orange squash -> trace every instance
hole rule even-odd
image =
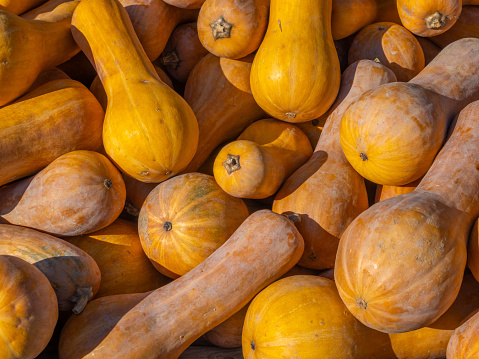
[[[439,48],[431,39],[433,38],[428,38],[417,36],[415,36],[421,46],[422,49],[424,54],[425,61],[425,65],[427,65],[438,55],[441,50],[440,46]]]
[[[117,0],[82,0],[75,11],[72,21],[72,34],[83,50],[91,48],[90,61],[94,64],[108,97],[108,102],[103,129],[103,143],[107,154],[124,172],[140,181],[158,183],[177,174],[186,167],[193,157],[198,143],[198,126],[194,113],[184,99],[160,80],[144,51],[134,31],[127,12]]]
[[[223,142],[235,139],[249,124],[265,116],[264,112],[256,103],[251,93],[250,78],[251,64],[253,60],[252,54],[243,59],[235,60],[221,58],[208,54],[198,63],[189,75],[185,88],[184,97],[193,110],[198,120],[199,132],[199,139],[198,148],[194,157],[183,172],[195,172],[203,164],[214,149]]]
[[[70,78],[66,73],[59,69],[55,67],[48,70],[41,72],[35,81],[27,91],[27,93],[49,82],[57,80],[61,80],[70,79]]]
[[[197,22],[179,25],[172,33],[159,60],[160,63],[166,67],[166,71],[176,80],[181,83],[186,83],[187,80],[190,73],[194,67],[203,57],[209,53],[208,50],[203,47],[198,37]]]
[[[447,359],[460,359],[477,358],[479,354],[479,342],[478,338],[479,332],[479,310],[477,310],[465,323],[455,330],[448,344],[446,356]]]
[[[332,0],[332,11],[331,24],[332,36],[334,40],[339,40],[347,37],[353,34],[362,28],[374,22],[377,12],[377,0]]]
[[[118,294],[135,293],[147,292],[158,288],[168,283],[169,279],[160,274],[149,261],[142,248],[138,233],[137,224],[122,219],[118,219],[110,225],[95,232],[85,235],[65,238],[67,241],[88,253],[95,260],[101,272],[101,283],[95,298]]]
[[[98,291],[100,284],[100,270],[95,260],[82,250],[58,238],[31,229],[5,224],[1,224],[0,229],[0,255],[15,256],[32,264],[40,270],[48,279],[56,294],[59,311],[72,311],[77,314],[81,312],[87,303]]]
[[[348,227],[341,238],[335,264],[335,277],[341,297],[352,314],[365,324],[375,329],[391,333],[410,331],[429,325],[439,318],[453,303],[458,293],[466,264],[466,250],[467,240],[474,221],[479,215],[479,199],[476,194],[479,189],[479,176],[475,154],[479,149],[479,100],[468,105],[460,114],[451,136],[439,153],[430,169],[414,191],[379,202],[358,216]]]
[[[351,104],[344,113],[339,136],[342,148],[348,160],[357,172],[367,179],[378,184],[399,186],[413,182],[425,174],[431,165],[437,153],[443,144],[450,121],[469,103],[479,99],[479,63],[476,59],[479,55],[479,39],[468,38],[456,41],[447,47],[422,71],[408,83],[398,82],[384,85],[368,91]]]
[[[397,0],[397,5],[399,16],[404,27],[416,35],[426,37],[431,37],[443,33],[452,27],[460,15],[462,8],[462,0]]]
[[[166,3],[179,8],[195,9],[199,9],[205,1],[206,0],[165,0]]]
[[[375,203],[383,200],[403,194],[413,192],[419,183],[421,179],[419,179],[407,185],[399,186],[378,185],[376,189],[375,196]]]
[[[68,79],[49,82],[37,88],[19,99],[14,103],[0,109],[0,139],[0,185],[31,175],[37,172],[61,155],[74,150],[98,150],[102,144],[101,136],[104,113],[98,102],[90,92],[79,82]]]
[[[243,201],[229,195],[220,188],[212,176],[196,173],[188,173],[173,178],[157,186],[148,196],[141,209],[138,221],[138,229],[143,249],[158,271],[172,278],[176,278],[187,273],[208,257],[225,242],[249,215],[247,208]]]
[[[138,214],[144,202],[148,195],[158,184],[152,183],[145,183],[132,178],[122,173],[122,177],[124,181],[126,190],[126,199],[133,205],[137,208]]]
[[[149,59],[153,61],[158,58],[163,51],[172,32],[179,24],[196,21],[198,17],[199,10],[193,10],[183,9],[169,4],[163,1],[153,0],[119,0],[127,11],[139,40]]]
[[[305,250],[299,264],[308,268],[325,269],[333,267],[340,236],[355,217],[368,208],[368,198],[363,178],[357,174],[348,162],[340,147],[338,135],[342,114],[349,105],[365,91],[385,83],[396,80],[394,73],[383,65],[370,60],[362,60],[348,67],[342,76],[340,92],[335,102],[331,108],[323,117],[327,118],[322,134],[311,158],[291,176],[287,179],[274,199],[273,210],[278,213],[300,213],[301,221],[295,224],[305,240]]]
[[[18,202],[12,207],[2,208],[3,204],[0,203],[0,221],[32,228],[58,235],[70,236],[93,232],[110,224],[118,217],[122,210],[125,202],[125,187],[119,172],[106,157],[98,153],[90,151],[78,150],[62,155],[33,177]],[[15,192],[15,187],[20,186],[24,187],[22,181],[12,184],[9,191]]]
[[[277,281],[267,287],[254,298],[247,311],[242,338],[243,355],[245,359],[267,358],[272,359],[301,357],[302,359],[335,358],[343,359],[350,358],[385,358],[389,359],[394,357],[386,334],[374,331],[358,322],[347,310],[343,304],[333,281],[328,279],[316,276],[299,275],[286,278]]]
[[[58,308],[55,294],[48,280],[40,271],[31,264],[19,258],[6,255],[0,255],[0,316],[1,320],[0,327],[2,334],[0,342],[0,357],[7,359],[13,359],[17,358],[28,359],[36,358],[47,345],[53,333],[58,317]]]
[[[0,10],[0,21],[2,25],[0,31],[0,42],[4,44],[0,52],[2,63],[0,70],[0,106],[4,105],[25,93],[41,72],[64,62],[80,51],[72,37],[70,27],[74,5],[66,10],[62,8],[57,12],[52,12],[47,20],[27,20],[8,12]]]
[[[239,2],[235,0],[206,0],[202,6],[198,18],[198,35],[201,42],[208,51],[219,57],[224,57],[234,59],[242,58],[256,50],[260,45],[264,37],[267,25],[270,0],[247,0]]]
[[[414,36],[406,29],[402,26],[391,22],[381,22],[369,25],[360,30],[354,39],[350,47],[348,55],[348,63],[350,64],[362,59],[379,60],[379,62],[392,70],[395,74],[398,81],[409,81],[420,72],[424,68],[425,64],[424,54],[421,46]]]
[[[311,157],[312,150],[308,137],[295,125],[272,119],[264,119],[255,122],[246,128],[236,141],[230,143],[223,147],[216,157],[213,169],[215,180],[223,190],[233,196],[241,198],[265,198],[274,194],[288,177]]]
[[[338,92],[340,83],[340,65],[331,33],[331,18],[332,0],[320,1],[310,0],[306,1],[290,0],[281,1],[271,0],[270,15],[266,34],[256,54],[251,71],[251,89],[256,102],[271,116],[284,121],[296,123],[310,121],[325,113],[332,104]]]
[[[310,141],[313,149],[315,148],[318,142],[324,127],[326,118],[322,116],[317,119],[310,121],[296,124],[306,135]]]
[[[63,11],[70,12],[72,13],[80,1],[81,0],[48,0],[41,5],[36,7],[31,10],[20,15],[23,18],[27,20],[36,20],[51,21],[52,16]]]
[[[227,349],[215,347],[201,346],[190,346],[177,358],[182,359],[212,359],[210,358],[219,359],[243,359],[242,351],[241,348]]]
[[[149,294],[132,294],[103,297],[91,302],[79,316],[72,316],[63,329],[60,340],[59,351],[61,359],[112,357],[119,359],[136,357],[146,359],[163,358],[167,359],[176,358],[196,339],[232,315],[252,299],[256,293],[286,272],[294,265],[301,255],[303,248],[302,238],[290,220],[267,210],[254,213],[248,217],[223,246],[187,274],[160,288]]]
[[[469,237],[467,253],[468,251],[467,263],[468,267],[471,271],[478,282],[479,280],[479,239],[478,230],[479,232],[478,224],[478,220],[476,220],[473,227]]]
[[[20,14],[36,7],[47,1],[48,0],[1,0],[0,3],[0,10],[5,11],[7,11],[14,14]]]
[[[479,16],[479,6],[463,6],[461,14],[454,25],[447,31],[439,35],[430,38],[431,41],[442,48],[455,41],[462,38],[472,37],[479,38],[479,21],[477,20]]]

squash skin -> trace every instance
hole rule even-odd
[[[332,104],[338,92],[340,83],[340,65],[331,33],[331,17],[332,1],[328,0],[319,2],[311,0],[305,1],[289,0],[283,1],[271,0],[269,21],[266,34],[256,54],[251,71],[251,88],[254,98],[261,108],[271,116],[287,122],[297,123],[312,120],[325,113]],[[298,54],[308,54],[299,57]]]
[[[437,153],[443,144],[450,121],[469,103],[479,99],[479,82],[477,56],[479,56],[479,39],[468,38],[459,40],[445,48],[430,64],[408,83],[397,83],[387,84],[366,92],[349,106],[342,118],[340,133],[341,146],[348,160],[358,173],[374,183],[399,186],[413,182],[425,174],[430,167]]]
[[[368,208],[368,198],[363,178],[351,167],[344,155],[339,143],[338,135],[342,114],[349,105],[364,92],[379,85],[396,80],[394,73],[386,67],[371,60],[362,60],[354,64],[350,65],[342,75],[342,83],[338,97],[329,111],[322,116],[327,118],[320,138],[312,157],[292,175],[287,179],[275,197],[273,204],[273,211],[280,213],[300,213],[301,221],[295,224],[302,235],[305,242],[305,250],[299,264],[308,268],[325,269],[333,267],[340,236],[355,217]]]
[[[303,249],[302,238],[290,220],[267,210],[254,212],[219,249],[187,274],[150,294],[145,299],[145,294],[136,294],[106,297],[91,302],[80,316],[73,316],[66,324],[61,334],[59,350],[61,359],[83,358],[113,355],[118,359],[135,357],[147,359],[160,358],[176,358],[197,338],[220,323],[240,309],[260,290],[289,270],[299,258]],[[123,305],[131,308],[138,303],[132,310],[122,309],[120,301]],[[112,302],[117,302],[116,308],[110,309]],[[138,321],[138,315],[142,316],[142,320]]]
[[[311,157],[313,151],[308,138],[297,126],[274,119],[263,119],[253,123],[245,129],[238,139],[224,146],[218,154],[215,160],[213,170],[215,179],[221,188],[231,195],[240,198],[247,198],[260,199],[268,197],[274,194],[288,177]],[[230,160],[235,160],[235,165],[231,166]]]
[[[0,185],[34,174],[46,166],[61,155],[76,150],[99,150],[103,144],[101,135],[103,123],[104,112],[96,99],[81,83],[70,79],[50,81],[27,94],[14,103],[0,109],[0,116],[2,120],[0,124],[0,154]]]
[[[467,255],[468,255],[467,260],[467,265],[473,274],[475,278],[479,281],[479,239],[478,230],[479,232],[478,224],[478,220],[476,220],[472,229],[469,237]]]
[[[464,6],[460,16],[457,20],[455,24],[447,31],[442,34],[429,38],[434,43],[442,48],[459,39],[463,38],[472,37],[479,38],[479,23],[477,20],[479,16],[479,8],[476,6]]]
[[[87,235],[71,237],[66,238],[67,241],[88,253],[95,260],[101,272],[101,282],[95,298],[119,294],[136,293],[147,292],[158,288],[168,283],[170,280],[159,273],[150,262],[144,252],[141,246],[136,223],[130,222],[122,219],[118,219],[110,225],[100,230]]]
[[[462,110],[452,134],[436,158],[431,168],[414,191],[379,202],[358,216],[348,227],[341,238],[335,265],[335,277],[341,297],[352,314],[365,324],[375,329],[391,333],[414,330],[431,324],[449,308],[457,296],[466,264],[466,250],[467,240],[474,221],[479,214],[479,199],[475,194],[479,189],[479,174],[476,168],[475,154],[479,147],[478,115],[479,101],[475,101]]]
[[[169,75],[179,82],[185,84],[191,71],[200,60],[210,52],[203,47],[198,36],[197,22],[193,22],[177,26],[172,33],[159,59],[159,63],[164,65]]]
[[[157,185],[153,183],[145,183],[132,178],[122,173],[122,177],[124,181],[126,190],[126,199],[133,205],[138,209],[138,215],[142,206],[148,195]]]
[[[412,0],[397,0],[397,5],[399,16],[404,27],[416,35],[426,37],[432,37],[440,34],[446,31],[452,27],[460,15],[462,8],[462,0],[422,0],[418,1]]]
[[[23,13],[38,6],[47,1],[48,0],[0,0],[0,10],[9,12],[18,15]]]
[[[455,330],[448,344],[446,359],[471,359],[476,358],[479,354],[479,343],[478,339],[479,327],[479,309],[463,324]]]
[[[350,47],[348,55],[348,63],[350,64],[362,59],[366,59],[373,60],[378,59],[380,63],[389,68],[395,73],[398,81],[406,82],[410,80],[425,68],[425,60],[423,50],[416,38],[406,29],[402,26],[391,22],[379,22],[367,26],[360,30],[354,39]]]
[[[64,12],[68,12],[72,14],[77,5],[79,4],[80,0],[50,0],[45,2],[41,5],[31,10],[20,15],[23,18],[27,20],[34,20],[51,21],[52,17],[54,17],[56,13]]]
[[[165,3],[166,3],[179,8],[192,9],[199,9],[205,1],[206,0],[166,0]]]
[[[268,358],[268,359],[300,357],[305,359],[326,358],[390,358],[394,356],[389,346],[389,337],[385,334],[376,332],[362,325],[347,311],[339,296],[333,281],[322,277],[301,275],[281,279],[267,287],[254,298],[248,309],[243,330],[243,354],[245,359]]]
[[[41,72],[64,62],[79,52],[79,48],[73,39],[70,30],[73,9],[70,10],[52,14],[50,21],[25,20],[13,14],[0,10],[0,41],[4,44],[0,53],[2,60],[2,65],[0,69],[0,107],[24,94],[33,83]],[[56,49],[54,51],[43,49]],[[33,52],[36,56],[32,57]]]
[[[228,0],[206,0],[202,6],[198,18],[198,35],[201,42],[208,51],[219,57],[224,57],[234,59],[245,57],[257,49],[260,45],[264,37],[268,21],[269,0],[250,0],[246,1]]]
[[[413,192],[414,190],[420,182],[421,179],[419,179],[407,185],[399,186],[378,185],[376,189],[375,196],[375,203],[379,202],[383,200],[403,194]]]
[[[251,93],[250,80],[250,74],[253,58],[253,54],[238,60],[220,58],[208,53],[195,67],[187,80],[184,97],[193,110],[197,118],[200,133],[198,147],[195,156],[184,170],[184,173],[197,171],[217,146],[226,141],[235,139],[245,128],[255,121],[264,117],[265,113],[256,103]]]
[[[211,176],[198,173],[187,173],[171,179],[159,185],[152,190],[141,207],[138,223],[138,230],[142,248],[158,271],[171,278],[176,278],[187,273],[208,257],[223,244],[249,215],[248,210],[243,201],[224,192]]]
[[[424,54],[425,61],[425,65],[428,65],[439,53],[442,49],[438,46],[432,41],[432,38],[428,38],[417,36],[415,36],[421,46],[422,49]]]
[[[0,311],[2,337],[0,344],[0,357],[7,359],[32,359],[37,357],[47,345],[53,333],[58,317],[58,307],[55,294],[50,284],[44,275],[39,270],[29,263],[19,258],[6,255],[0,255],[0,301],[1,313]]]
[[[0,206],[0,221],[32,228],[56,235],[70,236],[93,232],[110,224],[118,217],[124,207],[125,199],[125,187],[119,172],[105,156],[92,151],[78,150],[62,155],[33,177],[22,196],[12,209],[7,212]],[[24,186],[21,180],[19,184],[12,185],[10,191],[15,191],[16,186]]]
[[[100,270],[96,262],[85,252],[61,239],[27,228],[5,224],[0,224],[0,255],[14,256],[22,259],[38,268],[49,281],[55,292],[60,312],[73,310],[76,314],[81,312],[86,304],[98,291],[100,284]]]
[[[243,359],[242,351],[241,348],[227,349],[220,348],[211,346],[212,347],[202,346],[190,346],[177,358],[182,359],[212,359],[210,358],[219,359]]]
[[[198,126],[194,113],[184,99],[160,80],[135,34],[127,13],[121,4],[116,0],[82,0],[75,11],[72,21],[72,32],[81,49],[91,49],[90,61],[94,64],[108,97],[108,101],[103,130],[103,143],[107,154],[124,172],[140,181],[158,183],[177,174],[184,169],[193,157],[198,143]],[[94,28],[90,26],[92,22],[97,24]],[[102,32],[105,36],[98,36],[98,32]],[[128,72],[132,67],[136,71]]]

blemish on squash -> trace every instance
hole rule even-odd
[[[290,118],[295,118],[296,116],[296,114],[292,112],[287,112],[285,115]]]
[[[143,176],[147,176],[149,173],[149,171],[145,170],[143,171],[138,175]]]
[[[278,22],[281,33],[282,31],[282,27],[281,22],[278,18]]]
[[[168,232],[169,231],[171,231],[172,227],[172,223],[168,221],[166,221],[163,226],[164,230]]]
[[[251,344],[251,349],[254,350],[255,350],[255,345],[254,341],[251,341],[250,346]]]
[[[104,182],[105,188],[106,186],[108,190],[109,189],[112,187],[112,181],[109,179],[105,179]]]
[[[177,52],[175,49],[173,50],[161,58],[161,63],[165,66],[174,69],[174,70],[177,69],[180,63],[180,60]]]
[[[356,302],[357,306],[361,309],[367,309],[367,303],[364,299],[360,298],[356,298]]]
[[[446,25],[447,24],[449,19],[448,19],[447,15],[442,14],[439,10],[434,13],[430,15],[425,18],[424,19],[426,26],[429,29],[439,29]]]
[[[367,155],[363,152],[360,153],[360,157],[363,161],[367,161],[368,159]]]

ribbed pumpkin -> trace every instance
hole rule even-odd
[[[429,325],[439,318],[454,302],[461,284],[466,263],[466,252],[467,240],[474,221],[479,215],[479,173],[477,169],[476,153],[479,149],[479,100],[468,105],[460,114],[451,136],[439,153],[430,169],[414,191],[379,202],[358,216],[348,227],[341,238],[335,264],[335,277],[341,297],[352,314],[365,324],[375,329],[391,333],[410,331]]]
[[[48,280],[40,271],[31,264],[19,258],[0,254],[0,330],[2,334],[0,341],[0,357],[7,359],[35,359],[47,345],[53,333],[58,317],[58,308],[55,294]]]
[[[198,265],[225,242],[249,215],[247,208],[242,200],[229,195],[220,188],[212,176],[196,173],[189,173],[178,176],[158,185],[148,196],[140,211],[138,228],[142,246],[145,253],[159,271],[169,277],[176,278],[185,274]]]
[[[76,9],[72,21],[72,32],[83,51],[91,49],[90,60],[95,66],[107,94],[108,101],[103,130],[103,142],[107,155],[128,175],[144,182],[161,182],[183,170],[193,157],[198,143],[198,126],[194,113],[183,98],[161,81],[144,51],[134,31],[127,12],[117,0],[82,0]]]
[[[355,170],[365,178],[375,183],[398,186],[413,182],[425,174],[431,165],[445,138],[447,129],[452,119],[469,103],[479,99],[479,39],[470,38],[459,40],[449,45],[426,67],[408,83],[397,82],[380,86],[366,92],[352,103],[345,111],[341,121],[340,138],[341,146],[346,157]]]
[[[296,123],[310,121],[325,113],[333,103],[339,89],[340,81],[340,66],[331,33],[331,18],[332,4],[331,0],[320,1],[312,0],[301,1],[297,0],[271,0],[270,15],[266,34],[256,54],[251,71],[251,89],[256,102],[271,116],[284,121]]]
[[[265,198],[274,194],[288,177],[311,157],[312,149],[308,138],[297,126],[274,119],[264,119],[255,122],[246,128],[236,141],[230,143],[223,147],[216,157],[213,169],[215,180],[224,191],[235,197],[256,199]]]
[[[343,304],[333,281],[322,277],[301,275],[281,279],[268,286],[254,298],[248,309],[244,325],[242,339],[243,354],[245,359],[255,359],[264,358],[273,359],[298,357],[303,359],[332,358],[338,359],[355,358],[390,358],[394,357],[389,344],[389,339],[387,335],[370,329],[363,325],[352,316]]]
[[[421,46],[414,36],[406,29],[402,26],[391,22],[382,22],[369,25],[360,30],[354,39],[350,47],[348,57],[348,63],[351,64],[362,59],[366,59],[378,61],[385,66],[391,69],[395,74],[398,81],[409,81],[420,72],[424,68],[425,64],[424,54]]]

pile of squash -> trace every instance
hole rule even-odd
[[[107,359],[302,358],[466,359],[479,355],[479,0],[0,0],[0,359]]]

